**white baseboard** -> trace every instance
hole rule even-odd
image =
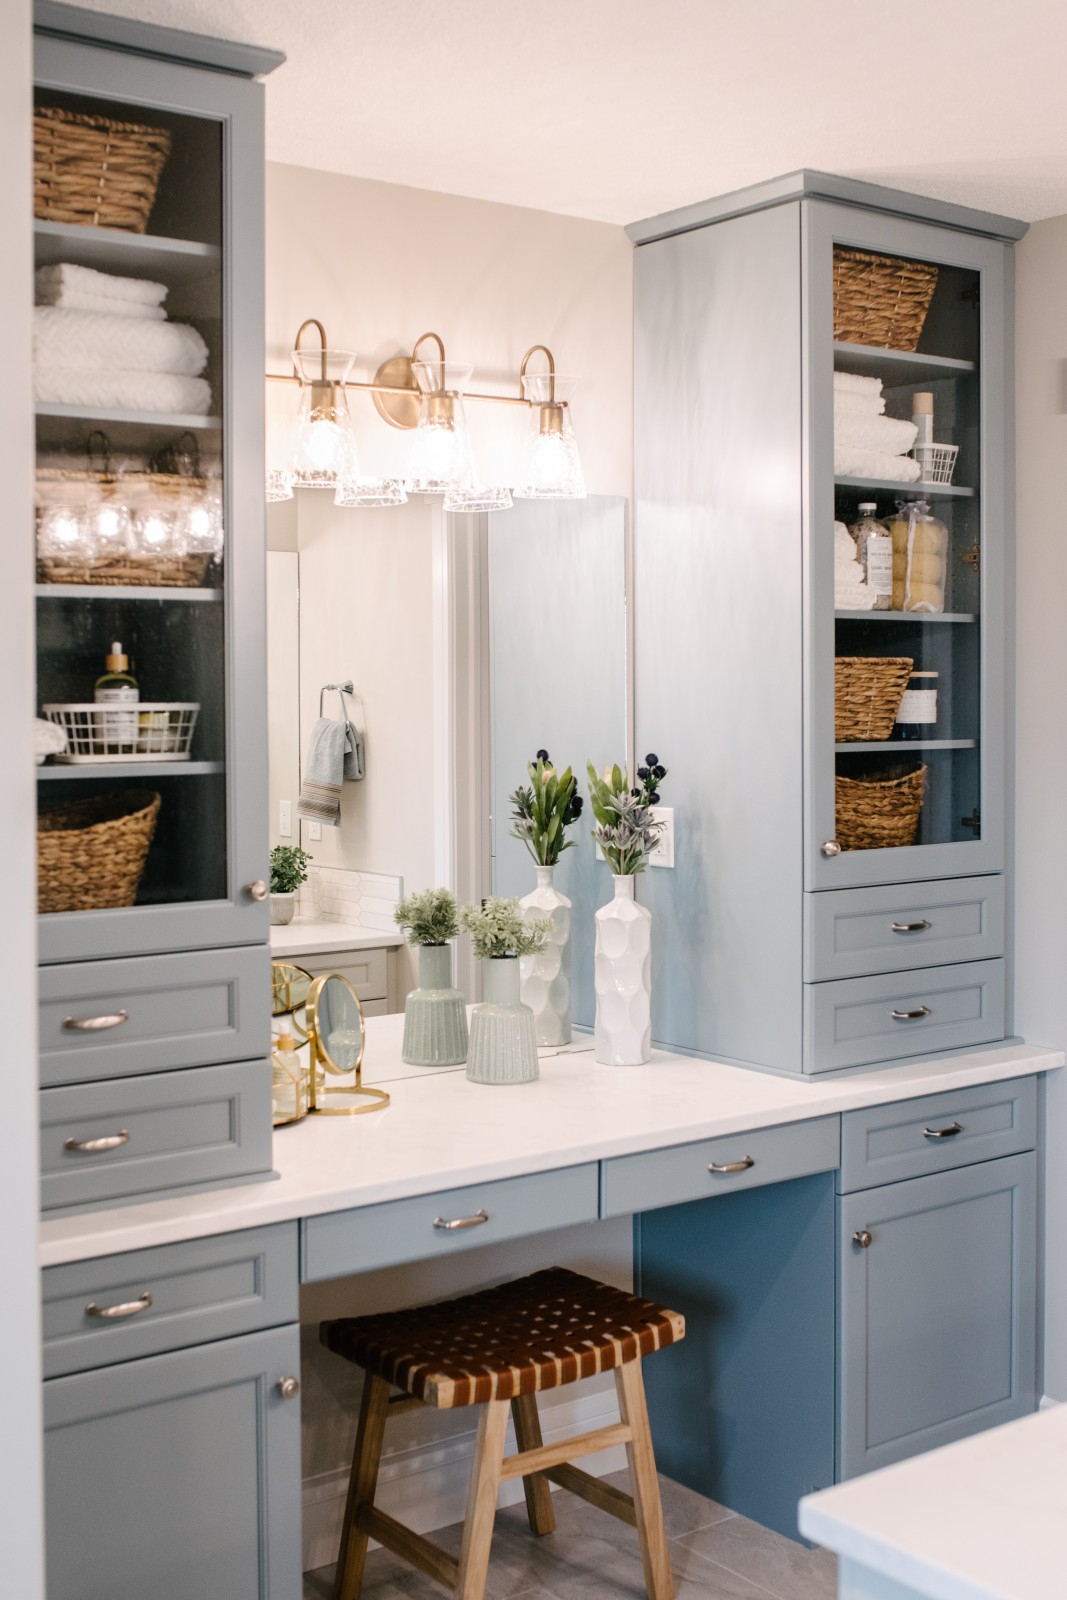
[[[1044,1411],[1049,1410],[1058,1406],[1062,1402],[1044,1393],[1039,1402],[1038,1411]]]
[[[463,1519],[475,1434],[473,1425],[469,1431],[422,1446],[417,1446],[382,1455],[377,1502],[381,1508],[419,1533],[428,1533]],[[347,1467],[303,1481],[303,1569],[311,1572],[336,1561],[349,1475]],[[619,1421],[612,1394],[600,1392],[542,1408],[544,1442],[549,1443]],[[626,1467],[625,1449],[620,1446],[583,1459],[582,1467],[598,1477]],[[502,1484],[498,1505],[504,1506],[520,1502],[524,1496],[521,1478]],[[514,1451],[515,1442],[509,1426],[507,1453]],[[478,1414],[472,1409],[472,1423]]]

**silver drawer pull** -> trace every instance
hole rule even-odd
[[[453,1231],[466,1229],[478,1226],[488,1222],[489,1218],[486,1210],[482,1209],[470,1216],[447,1220],[439,1216],[434,1219],[433,1228],[442,1230]]]
[[[932,1009],[924,1005],[914,1010],[906,1010],[892,1009],[890,1015],[895,1021],[906,1021],[917,1020],[932,1014]]]
[[[709,1173],[730,1175],[747,1171],[755,1165],[755,1159],[748,1155],[746,1155],[738,1161],[722,1164],[710,1162],[708,1168]]]
[[[154,1302],[150,1292],[144,1291],[137,1300],[106,1306],[100,1306],[95,1303],[89,1303],[85,1308],[85,1314],[90,1318],[102,1320],[117,1320],[132,1317],[150,1308]]]
[[[923,1128],[923,1137],[930,1139],[942,1139],[954,1137],[964,1131],[963,1126],[954,1121],[950,1126],[942,1129]]]
[[[90,1032],[109,1030],[125,1024],[129,1020],[128,1011],[121,1010],[116,1013],[82,1018],[68,1017],[64,1018],[62,1026],[65,1030]]]
[[[916,933],[930,929],[932,925],[927,919],[921,919],[917,921],[905,923],[891,922],[891,931],[896,934],[909,934]]]
[[[63,1146],[69,1152],[80,1154],[94,1154],[110,1151],[129,1143],[130,1135],[126,1129],[120,1129],[116,1134],[83,1141],[68,1137]]]

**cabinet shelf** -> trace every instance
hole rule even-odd
[[[838,341],[833,346],[835,369],[881,378],[885,387],[901,386],[969,375],[977,371],[976,362]]]
[[[224,763],[217,761],[161,762],[122,762],[94,764],[86,763],[50,765],[40,768],[37,774],[39,781],[63,781],[112,779],[134,780],[152,778],[205,776],[221,774],[224,770]]]
[[[175,586],[144,586],[57,584],[37,584],[35,590],[37,599],[53,599],[192,602],[221,603],[223,596],[222,588],[190,588]]]
[[[220,272],[221,252],[217,246],[190,240],[137,234],[105,228],[36,220],[34,226],[36,266],[72,262],[106,273],[163,280],[171,290],[199,278]]]
[[[934,751],[968,750],[977,748],[977,740],[932,739],[926,740],[852,741],[834,744],[836,754],[861,755],[876,753],[897,753],[904,755],[917,750]]]
[[[972,487],[952,485],[924,483],[920,481],[905,483],[898,480],[886,480],[847,476],[835,476],[834,483],[839,488],[848,488],[885,493],[893,492],[902,497],[911,496],[929,501],[946,498],[974,498],[976,492]]]
[[[927,613],[910,611],[837,610],[834,614],[837,621],[850,621],[888,623],[918,623],[923,625],[932,624],[974,623],[978,620],[977,613]]]
[[[210,434],[221,432],[221,418],[182,413],[146,412],[115,408],[40,403],[35,408],[39,445],[66,446],[82,429],[86,436],[96,428],[105,429],[112,447],[117,450],[152,451],[174,434],[188,431]]]

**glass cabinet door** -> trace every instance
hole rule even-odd
[[[807,888],[885,883],[998,870],[1003,866],[1004,761],[1003,714],[1004,548],[1007,524],[1005,484],[1005,248],[995,240],[813,201],[805,207],[811,473],[807,496],[809,540],[807,807]],[[932,415],[933,452],[911,442],[915,395]],[[834,311],[835,271],[856,284],[854,315]],[[914,326],[922,321],[915,350],[893,302],[904,282]],[[897,320],[866,343],[863,330],[883,311]],[[881,262],[908,264],[903,279],[884,277]]]
[[[35,142],[38,712],[56,745],[39,766],[41,955],[46,962],[258,941],[266,938],[267,912],[257,881],[267,879],[262,466],[262,88],[252,81],[55,39],[37,40]]]

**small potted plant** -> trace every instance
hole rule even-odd
[[[459,934],[457,901],[446,887],[409,895],[398,902],[394,919],[404,932],[410,945],[419,950],[419,987],[408,994],[405,1006],[405,1021],[402,1054],[405,1063],[422,1066],[461,1065],[467,1058],[468,1036],[465,1000],[461,992],[453,986],[452,950],[449,942]]]
[[[270,925],[287,925],[293,920],[296,904],[296,890],[308,879],[307,864],[313,858],[298,847],[279,845],[272,849],[270,857]]]
[[[459,921],[471,937],[474,957],[485,962],[485,1000],[473,1010],[466,1076],[476,1082],[491,1084],[525,1083],[539,1077],[534,1012],[520,1000],[519,959],[536,954],[543,946],[551,927],[550,919],[527,921],[518,900],[490,897],[479,905],[464,906]]]
[[[647,755],[633,785],[617,763],[600,776],[589,762],[590,801],[596,824],[592,833],[614,875],[614,900],[597,911],[594,972],[596,996],[595,1059],[602,1064],[625,1065],[646,1063],[651,1057],[651,913],[635,901],[635,876],[643,871],[662,831],[651,810],[660,800],[659,785],[668,773],[655,754]]]
[[[519,901],[527,920],[548,918],[552,926],[542,951],[520,959],[520,997],[534,1012],[538,1045],[561,1045],[570,1042],[572,1035],[571,988],[571,900],[554,886],[554,872],[562,853],[576,843],[565,832],[582,815],[583,801],[569,766],[560,774],[551,763],[547,750],[541,748],[528,766],[529,785],[517,788],[509,798],[512,807],[510,836],[524,843],[536,866],[537,887]]]

